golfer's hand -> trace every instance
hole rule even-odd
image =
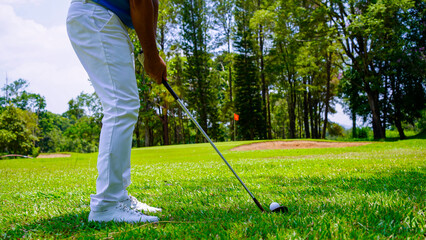
[[[152,54],[154,55],[145,55],[144,62],[144,68],[148,75],[155,80],[157,84],[161,84],[162,83],[162,79],[167,79],[167,68],[165,63],[161,57],[157,54]]]

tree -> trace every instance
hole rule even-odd
[[[240,120],[237,122],[238,126],[238,134],[242,140],[257,139],[264,139],[266,136],[266,123],[262,109],[262,101],[260,93],[261,93],[258,74],[258,70],[255,63],[256,59],[254,52],[254,42],[252,29],[250,27],[250,20],[253,14],[254,4],[250,1],[244,0],[240,0],[236,2],[235,18],[237,27],[237,31],[235,35],[235,47],[239,53],[235,58],[235,104],[236,112],[240,115]]]
[[[343,137],[344,135],[344,128],[337,124],[338,123],[330,122],[329,126],[328,124],[327,126],[329,135],[333,137]]]
[[[229,93],[227,99],[229,100],[224,103],[225,107],[224,111],[225,117],[228,117],[230,124],[230,133],[231,139],[235,139],[234,133],[236,124],[233,115],[235,111],[234,103],[233,86],[233,60],[234,56],[231,51],[232,45],[232,39],[234,31],[234,24],[235,26],[234,16],[235,0],[218,0],[213,2],[215,11],[213,11],[214,19],[214,28],[217,32],[215,37],[218,47],[226,46],[226,50],[223,53],[216,57],[215,62],[219,63],[222,69],[218,69],[218,71],[227,72],[227,79],[228,79],[226,89]]]
[[[168,77],[171,83],[173,83],[173,88],[175,92],[182,97],[184,97],[185,91],[184,82],[184,66],[186,66],[186,59],[183,57],[181,55],[178,48],[174,48],[172,57],[169,61]],[[185,128],[183,112],[182,108],[177,104],[179,103],[173,102],[171,108],[175,115],[176,113],[175,130],[175,143],[185,143],[187,138],[186,139],[187,132],[186,134]]]
[[[29,85],[28,81],[23,79],[19,79],[2,88],[5,93],[5,97],[0,97],[0,107],[5,107],[11,104],[23,110],[29,110],[38,114],[44,111],[46,107],[46,101],[44,97],[38,94],[27,92],[26,89]]]
[[[352,138],[358,138],[357,128],[356,124],[357,120],[357,116],[360,116],[365,123],[367,121],[370,110],[368,103],[368,99],[365,92],[363,90],[357,83],[359,80],[359,76],[358,72],[351,68],[347,68],[342,75],[339,84],[338,88],[339,88],[338,92],[339,97],[343,99],[343,105],[345,113],[349,114],[352,121]]]
[[[269,87],[270,83],[268,80],[266,75],[265,64],[268,58],[264,57],[267,53],[267,45],[268,41],[271,41],[273,26],[274,28],[274,19],[276,19],[276,15],[273,10],[274,10],[274,2],[257,0],[256,6],[256,10],[253,14],[253,16],[250,20],[250,27],[255,31],[256,39],[255,37],[257,43],[254,49],[257,57],[257,63],[259,71],[260,82],[261,86],[262,104],[262,109],[264,117],[266,121],[267,133],[267,138],[272,138],[271,123],[271,117],[269,97]]]
[[[100,126],[103,115],[102,112],[102,106],[100,100],[96,94],[96,93],[89,94],[82,92],[75,99],[71,99],[68,103],[68,110],[62,115],[71,120],[77,120],[85,116],[91,116]]]
[[[85,116],[80,117],[75,123],[66,129],[63,134],[66,138],[66,142],[65,151],[80,152],[87,153],[94,152],[98,150],[98,146],[100,133],[100,128],[96,121],[94,121],[93,117]]]
[[[404,122],[414,125],[415,120],[421,118],[421,111],[425,109],[426,99],[426,75],[425,46],[424,48],[425,34],[424,25],[426,21],[424,14],[426,11],[426,3],[423,1],[415,1],[414,6],[405,11],[398,11],[389,7],[382,13],[387,34],[379,43],[382,46],[378,60],[382,62],[382,71],[386,88],[385,96],[387,96],[385,117],[397,128],[401,139],[406,139],[403,127]]]
[[[382,75],[383,71],[383,61],[379,61],[382,47],[381,42],[392,34],[386,26],[386,22],[384,18],[386,15],[393,16],[397,15],[401,11],[405,11],[412,6],[412,1],[406,0],[402,1],[390,0],[373,2],[365,1],[352,1],[340,0],[329,4],[329,10],[330,16],[337,28],[340,36],[339,41],[350,61],[346,63],[359,73],[359,82],[356,83],[363,89],[367,96],[371,112],[373,129],[375,139],[385,138],[385,130],[386,124],[383,120],[383,106],[380,102],[382,94],[386,98],[387,94],[383,94],[386,84]]]
[[[37,147],[39,147],[41,152],[60,152],[67,151],[66,147],[67,143],[67,140],[63,133],[65,131],[71,126],[71,120],[68,119],[59,114],[55,114],[48,111],[45,111],[39,115],[38,122],[38,126],[40,130],[40,135],[39,140],[36,144]]]
[[[375,139],[385,138],[385,130],[390,122],[396,124],[402,139],[404,136],[400,122],[404,121],[402,110],[401,101],[406,92],[414,95],[407,98],[411,99],[416,96],[424,100],[424,82],[424,74],[423,67],[415,66],[416,70],[410,68],[408,63],[416,61],[421,64],[425,63],[412,54],[414,49],[421,49],[418,44],[424,46],[424,41],[418,41],[422,37],[425,19],[423,14],[424,4],[419,1],[409,1],[385,0],[381,1],[334,1],[328,5],[330,16],[337,28],[340,36],[339,41],[344,50],[347,57],[346,65],[350,67],[357,77],[353,78],[351,84],[365,93],[369,105]],[[418,109],[410,112],[411,116],[419,117],[419,109],[424,108],[424,103],[413,108],[405,106],[409,109]],[[409,71],[415,74],[407,78],[405,77]]]
[[[92,152],[97,151],[100,135],[102,125],[101,121],[102,117],[102,108],[100,104],[100,101],[96,94],[90,94],[82,93],[74,99],[72,99],[68,102],[69,108],[62,116],[70,120],[71,126],[62,131],[66,139],[65,148],[66,151],[86,152]]]
[[[289,135],[290,138],[296,138],[296,121],[297,117],[296,113],[297,105],[297,97],[301,82],[297,70],[297,63],[296,59],[299,53],[300,43],[296,41],[295,34],[298,27],[292,18],[293,9],[296,9],[295,3],[291,1],[279,1],[276,3],[277,15],[275,20],[274,37],[274,48],[271,52],[274,56],[273,61],[275,65],[274,71],[276,71],[276,83],[278,90],[284,94],[288,105]]]
[[[38,140],[37,135],[38,130],[37,123],[37,116],[33,113],[17,108],[13,106],[8,106],[3,109],[0,115],[0,152],[5,152],[13,154],[24,154],[24,155],[32,153],[32,150],[35,146],[35,142]]]
[[[200,126],[215,139],[217,138],[215,131],[211,131],[218,120],[217,108],[218,104],[216,92],[217,86],[217,82],[213,82],[209,77],[211,60],[208,51],[208,29],[211,23],[208,21],[209,7],[205,0],[191,0],[182,2],[182,12],[180,16],[182,25],[182,45],[188,64],[185,70],[185,77],[187,81],[187,98],[190,109],[196,109],[196,117],[199,121]],[[198,133],[198,139],[204,139]]]

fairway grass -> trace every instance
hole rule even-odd
[[[359,147],[279,150],[247,151],[242,152],[228,151],[234,147],[252,142],[229,142],[216,144],[225,157],[263,206],[268,210],[270,202],[277,202],[289,208],[289,214],[261,213],[248,195],[209,144],[199,144],[132,149],[132,184],[128,189],[130,194],[151,205],[163,208],[163,212],[154,215],[160,216],[160,224],[88,223],[90,193],[95,193],[96,169],[97,154],[72,154],[69,158],[0,160],[0,239],[32,238],[39,239],[77,238],[96,239],[292,239],[424,239],[426,235],[426,140],[419,139],[391,142],[379,142]]]

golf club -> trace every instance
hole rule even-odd
[[[173,90],[167,81],[167,80],[163,79],[162,83],[186,113],[204,136],[219,155],[238,180],[253,200],[259,209],[263,212],[265,212],[264,208],[262,206],[250,191],[231,166],[218,149],[209,137],[198,123],[193,117],[185,106],[181,100]],[[287,207],[283,206],[280,207],[277,203],[278,207],[274,206],[274,208],[272,208],[272,203],[271,206],[271,211],[276,212],[286,212],[288,211]]]

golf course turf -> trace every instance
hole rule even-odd
[[[216,143],[219,149],[264,208],[269,209],[270,202],[277,202],[289,208],[289,214],[261,213],[249,196],[209,144],[195,144],[132,149],[132,184],[128,189],[129,193],[146,203],[163,208],[163,212],[154,215],[160,216],[160,222],[156,224],[88,223],[90,193],[95,193],[96,167],[97,154],[83,154],[71,153],[71,157],[59,158],[0,160],[0,239],[30,238],[41,239],[73,238],[98,239],[128,238],[139,239],[356,239],[424,239],[426,235],[426,141],[422,138],[391,142],[377,142],[363,146],[336,148],[288,149],[245,151],[229,151],[234,147],[255,142],[236,142]]]

